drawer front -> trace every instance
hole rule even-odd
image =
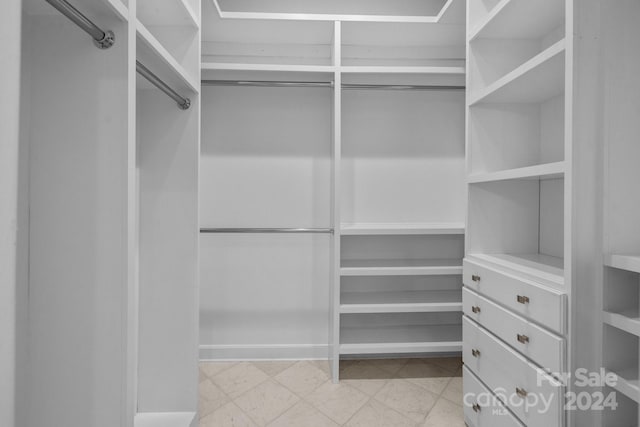
[[[471,427],[525,427],[495,396],[492,392],[485,387],[469,369],[463,367],[464,410],[465,422]]]
[[[503,272],[493,267],[465,259],[463,263],[463,281],[466,286],[484,296],[503,305],[516,313],[563,335],[566,333],[565,311],[566,301],[566,295],[560,292],[528,280],[519,278],[509,273]]]
[[[464,287],[463,292],[463,310],[465,315],[472,319],[519,352],[543,368],[552,372],[565,372],[565,340],[561,337],[554,334],[505,309],[497,304]]]
[[[496,394],[501,397],[507,407],[528,427],[555,427],[563,425],[564,415],[564,396],[562,384],[534,366],[523,357],[468,318],[463,317],[463,359],[465,366],[475,374]],[[542,378],[538,384],[538,376]]]

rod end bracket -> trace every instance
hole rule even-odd
[[[179,107],[183,110],[186,110],[190,108],[191,104],[191,102],[189,98],[185,98],[184,102],[182,103],[178,103]]]
[[[107,31],[104,33],[104,37],[100,40],[94,40],[94,44],[100,49],[107,49],[114,45],[115,41],[115,34],[111,31]]]

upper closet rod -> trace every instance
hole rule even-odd
[[[378,90],[463,90],[467,87],[463,85],[408,85],[386,84],[361,84],[343,83],[341,87],[346,90],[365,90],[369,89]]]
[[[235,86],[268,87],[333,87],[333,82],[312,82],[298,81],[300,82],[292,81],[248,81],[244,80],[240,81],[226,80],[202,80],[201,82],[203,86]]]
[[[73,6],[64,0],[45,0],[51,5],[82,29],[92,37],[96,46],[101,49],[106,49],[111,47],[115,42],[115,34],[111,31],[104,31],[101,29],[90,20]]]
[[[115,42],[115,34],[111,31],[103,31],[83,14],[65,0],[45,0],[50,4],[86,32],[93,38],[95,45],[101,49],[106,49],[112,46]],[[176,101],[181,109],[185,110],[189,108],[191,104],[190,99],[181,96],[142,64],[138,61],[136,61],[137,72],[144,77],[151,83],[166,94]]]
[[[143,65],[140,61],[136,61],[136,69],[138,73],[163,92],[176,101],[176,102],[181,109],[186,110],[190,108],[191,102],[189,98],[185,98],[181,96],[164,82]]]
[[[293,81],[254,81],[244,80],[240,81],[226,80],[202,80],[202,86],[228,86],[275,87],[334,87],[334,82],[315,82]],[[342,88],[347,90],[368,89],[391,90],[465,90],[465,85],[408,85],[386,84],[359,84],[343,83]]]

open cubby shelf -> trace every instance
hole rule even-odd
[[[462,267],[461,260],[457,259],[366,259],[362,260],[343,260],[341,263],[340,274],[343,276],[349,276],[406,275],[458,275],[462,274]]]
[[[343,292],[341,295],[341,302],[340,309],[341,313],[386,313],[421,312],[460,311],[462,306],[462,297],[460,291],[436,290],[432,291],[397,291],[375,292]]]
[[[637,403],[640,403],[640,382],[637,369],[626,369],[628,370],[614,371],[611,370],[607,372],[613,372],[618,377],[617,384],[613,386],[614,389],[622,393]]]
[[[460,324],[444,325],[420,325],[402,326],[342,328],[341,333],[340,354],[375,354],[386,353],[391,354],[408,353],[459,352],[462,348],[462,330]]]
[[[463,223],[342,223],[340,232],[342,236],[359,235],[435,235],[458,234],[464,234],[465,227]]]
[[[603,322],[609,325],[640,337],[640,314],[638,309],[631,309],[619,312],[605,311],[603,313]]]
[[[636,273],[640,273],[640,255],[629,255],[615,254],[611,254],[605,257],[605,265],[611,267]]]

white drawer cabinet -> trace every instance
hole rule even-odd
[[[506,345],[468,318],[463,317],[463,362],[474,373],[496,394],[505,396],[505,404],[527,427],[554,427],[563,425],[564,415],[563,409],[564,401],[562,384],[536,367],[515,351]]]
[[[514,312],[563,335],[566,331],[566,294],[553,289],[502,271],[497,268],[474,261],[464,259],[463,278],[464,285],[488,298],[501,304]]]
[[[565,340],[561,337],[556,335],[505,309],[499,305],[466,288],[463,291],[463,313],[478,323],[509,345],[541,367],[552,372],[565,372]]]
[[[465,367],[463,370],[463,385],[465,393],[464,402],[464,413],[465,421],[469,427],[524,427],[522,423],[501,403],[491,391],[486,388],[470,370]]]

